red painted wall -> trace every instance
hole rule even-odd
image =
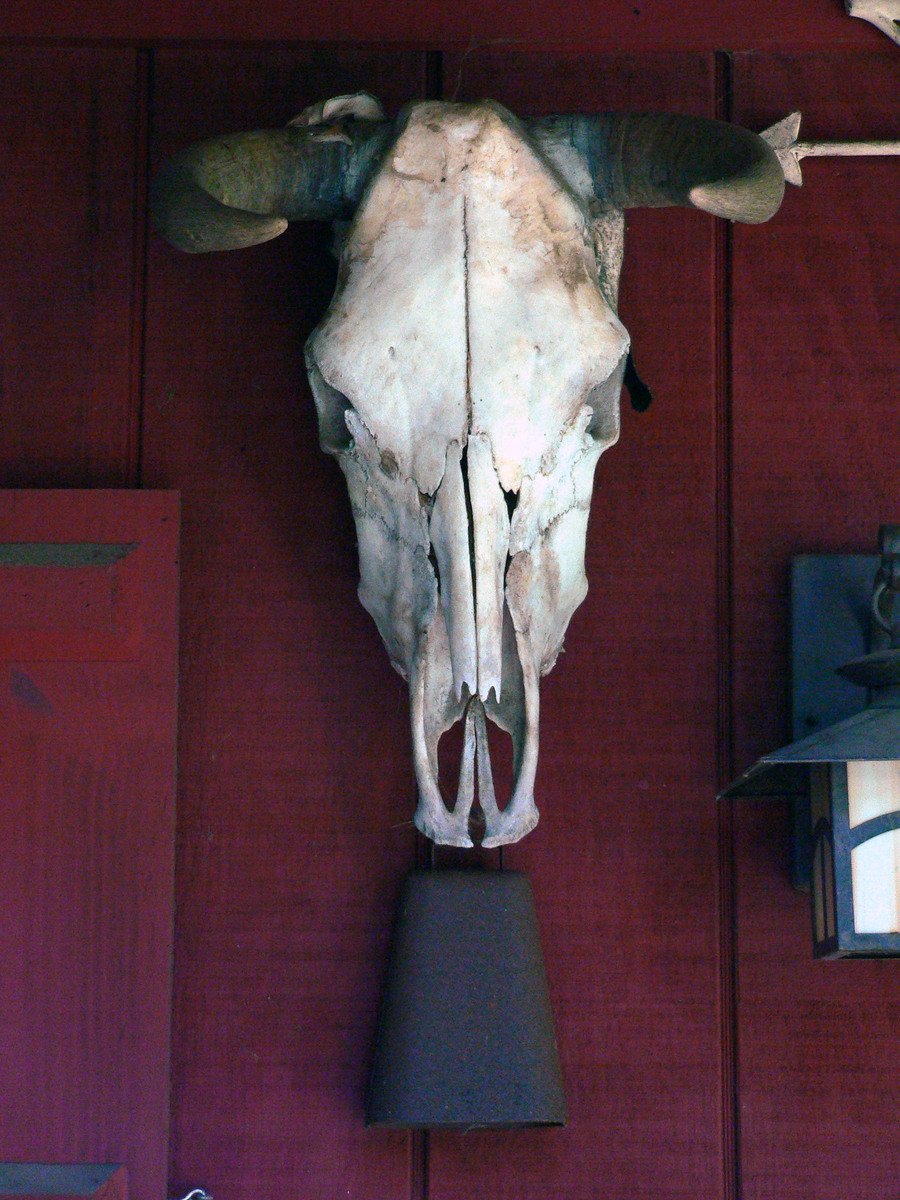
[[[359,0],[310,0],[302,5],[266,0],[250,5],[224,0],[208,0],[201,6],[170,0],[139,7],[117,0],[7,0],[0,21],[0,35],[28,38],[211,39],[269,42],[273,40],[394,43],[442,48],[467,48],[493,42],[529,49],[606,52],[717,50],[807,50],[825,46],[859,48],[877,44],[877,35],[858,21],[847,21],[840,5],[829,0],[763,0],[759,3],[704,4],[674,3],[669,0],[569,0],[525,0],[512,4],[499,0],[398,0],[390,5]]]
[[[896,298],[896,164],[814,162],[771,226],[732,230],[697,212],[656,211],[630,215],[621,311],[656,403],[645,416],[625,411],[621,443],[601,460],[587,555],[591,593],[571,625],[566,654],[544,685],[539,829],[505,858],[533,876],[572,1114],[567,1130],[427,1137],[363,1130],[361,1099],[392,901],[415,850],[405,692],[356,598],[354,532],[338,470],[320,452],[300,351],[332,288],[328,230],[311,225],[244,254],[181,257],[144,230],[146,173],[176,146],[228,129],[282,123],[312,101],[364,86],[391,108],[424,93],[490,94],[521,112],[600,107],[663,107],[742,119],[758,129],[800,106],[811,135],[889,136],[896,124],[897,52],[872,30],[829,10],[821,26],[833,49],[814,54],[807,24],[822,6],[795,4],[804,46],[790,58],[772,52],[772,19],[743,5],[744,25],[769,51],[728,57],[692,32],[655,37],[598,50],[599,9],[562,39],[591,50],[563,55],[502,45],[443,55],[408,48],[253,45],[14,45],[3,49],[0,229],[4,387],[0,481],[16,485],[122,483],[183,491],[182,629],[170,1190],[204,1182],[220,1200],[352,1196],[370,1200],[604,1198],[895,1200],[900,1176],[895,1156],[897,979],[893,963],[812,964],[806,900],[790,891],[782,806],[716,808],[716,785],[764,747],[785,738],[786,580],[790,553],[806,549],[870,549],[879,521],[897,519]],[[467,42],[459,18],[427,35],[401,6],[385,36]],[[159,7],[153,25],[104,26],[106,34],[182,36],[177,20]],[[509,25],[486,7],[475,37]],[[66,34],[97,35],[78,8]],[[518,14],[537,37],[548,16]]]

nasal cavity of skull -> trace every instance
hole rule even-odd
[[[440,588],[441,577],[440,574],[440,569],[435,549],[433,545],[429,544],[428,558],[439,590]]]
[[[477,587],[477,578],[475,568],[474,528],[474,518],[468,470],[468,444],[462,450],[460,463],[463,482],[469,539],[470,560],[473,577],[473,584]],[[503,495],[509,519],[511,522],[517,506],[519,497],[516,491],[502,489]],[[507,568],[510,563],[507,559]]]
[[[487,803],[496,803],[501,812],[513,792],[514,778],[514,759],[512,739],[506,731],[487,719],[488,747],[491,765],[492,787]],[[463,717],[440,737],[438,748],[438,777],[441,793],[448,808],[453,809],[457,799],[460,771],[463,760],[465,718]],[[481,790],[484,781],[479,780],[476,767],[474,798],[469,820],[469,832],[474,842],[479,842],[485,827],[485,820]]]
[[[517,492],[503,489],[503,493],[509,519],[511,522],[519,499]]]
[[[519,492],[503,490],[503,494],[510,523],[512,523],[513,517],[516,510],[519,499]],[[504,585],[512,562],[512,555],[508,551],[506,557],[504,568]]]

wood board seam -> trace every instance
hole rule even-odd
[[[716,528],[716,645],[717,679],[716,718],[717,785],[722,787],[733,774],[733,712],[732,675],[733,653],[732,452],[732,225],[720,220],[714,228],[715,432]],[[737,976],[734,829],[732,806],[718,803],[716,815],[718,896],[717,911],[718,931],[721,1136],[721,1157],[723,1200],[738,1200],[741,1194],[737,1033]],[[728,122],[733,118],[732,60],[729,52],[717,52],[714,57],[715,117]]]
[[[153,61],[153,51],[138,47],[135,51],[135,78],[136,100],[134,159],[132,274],[130,333],[129,417],[125,452],[126,464],[126,477],[131,487],[140,487],[142,482],[142,461],[148,256],[148,211],[150,120]]]

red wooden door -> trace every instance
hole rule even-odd
[[[0,838],[5,866],[0,875],[0,1132],[0,1160],[52,1163],[115,1163],[126,1168],[131,1200],[161,1200],[167,1187],[174,832],[178,499],[173,492],[4,491],[0,493],[0,797]],[[48,1185],[60,1193],[85,1182],[51,1175]]]

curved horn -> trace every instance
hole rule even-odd
[[[284,231],[291,220],[332,219],[349,215],[391,137],[392,123],[380,119],[356,119],[356,112],[325,113],[338,121],[330,125],[309,119],[309,110],[285,129],[256,131],[220,137],[195,144],[168,159],[153,182],[149,204],[158,231],[182,251],[197,252],[242,248],[270,240]]]
[[[589,167],[597,197],[611,206],[621,208],[679,205],[693,207],[736,221],[758,223],[768,220],[779,208],[785,188],[783,171],[773,149],[760,136],[739,126],[705,118],[663,113],[609,113],[553,117],[532,123],[531,130],[540,139],[561,140],[578,150]]]

